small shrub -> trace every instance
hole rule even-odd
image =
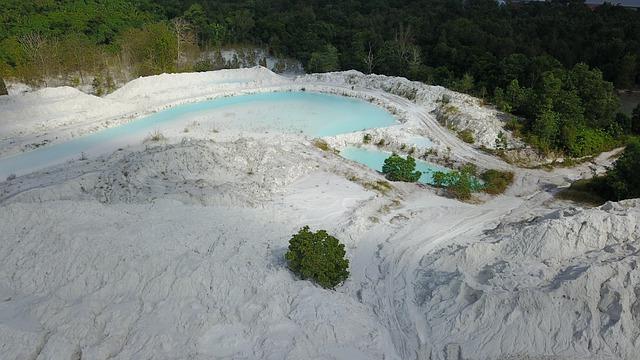
[[[460,131],[458,133],[459,138],[465,142],[466,143],[473,144],[475,141],[475,139],[471,130],[467,129]]]
[[[209,71],[214,70],[214,65],[212,61],[208,59],[204,59],[197,62],[193,65],[193,71],[196,72],[205,72]]]
[[[443,113],[446,115],[452,116],[460,113],[460,112],[459,108],[454,105],[448,104],[444,106],[443,107]]]
[[[392,188],[391,184],[386,181],[380,180],[378,180],[374,182],[365,182],[363,186],[368,189],[376,191],[384,195],[385,194]]]
[[[96,75],[93,80],[92,84],[94,95],[98,96],[102,96],[105,95],[106,91],[104,88],[103,84],[103,80],[101,76],[100,75]]]
[[[495,141],[496,149],[501,150],[506,150],[508,146],[508,144],[506,136],[504,132],[500,131]]]
[[[484,182],[484,186],[483,191],[487,193],[495,195],[503,193],[510,185],[513,181],[514,175],[512,172],[506,171],[500,171],[491,169],[486,171],[481,174],[481,178]]]
[[[349,274],[348,270],[349,262],[345,257],[346,254],[344,245],[340,243],[338,239],[330,235],[324,230],[320,230],[316,232],[310,232],[309,226],[305,226],[296,234],[290,239],[288,251],[285,255],[289,268],[302,279],[311,279],[322,287],[332,289],[347,279]]]
[[[328,143],[324,140],[320,139],[318,139],[314,141],[314,145],[318,148],[324,151],[330,151],[331,149],[331,148]]]
[[[386,143],[384,139],[380,139],[376,144],[378,146],[384,146]]]
[[[415,160],[413,157],[409,156],[405,159],[393,153],[389,158],[385,159],[382,171],[388,180],[395,181],[414,182],[418,181],[422,174],[420,171],[415,171]]]
[[[372,138],[373,137],[369,134],[364,134],[363,139],[363,143],[365,144],[369,144],[371,142]]]
[[[156,130],[150,134],[145,141],[146,142],[150,141],[152,142],[156,142],[165,141],[166,139],[166,137],[158,130]]]

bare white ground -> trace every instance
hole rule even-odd
[[[79,160],[0,183],[0,352],[2,359],[439,359],[636,359],[639,352],[640,289],[637,266],[640,232],[640,202],[627,201],[589,210],[553,200],[553,193],[570,180],[599,172],[613,160],[606,154],[579,167],[550,172],[514,169],[517,178],[506,194],[471,205],[443,197],[430,187],[398,183],[385,192],[371,190],[382,177],[364,167],[315,148],[310,140],[294,135],[217,133],[194,126],[187,135],[168,131],[166,144],[141,144],[94,159]],[[0,98],[1,119],[3,154],[15,152],[34,139],[56,141],[130,120],[131,114],[210,95],[226,86],[245,86],[212,84],[258,68],[239,73],[179,74],[140,79],[102,100],[62,88]],[[395,140],[417,135],[430,137],[436,146],[450,147],[452,156],[488,167],[510,168],[506,164],[461,142],[426,110],[427,93],[416,102],[376,88],[383,77],[356,75],[352,86],[349,73],[327,75],[327,79],[302,78],[280,86],[265,72],[253,89],[305,88],[358,96],[397,110],[401,124],[373,134]],[[297,279],[287,270],[283,258],[291,234],[306,224],[328,230],[346,243],[352,276],[334,292]],[[325,139],[336,148],[361,141],[362,133]],[[38,103],[40,107],[22,112],[19,108]],[[73,120],[56,121],[75,111]]]

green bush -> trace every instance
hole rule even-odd
[[[373,137],[369,134],[364,134],[363,139],[363,143],[368,144],[371,142],[372,138]]]
[[[413,157],[409,156],[405,159],[393,153],[389,158],[385,159],[382,171],[388,180],[395,181],[414,182],[418,181],[422,174],[420,171],[415,171],[415,160]]]
[[[346,253],[344,245],[340,243],[338,239],[330,235],[324,230],[320,230],[316,232],[310,232],[309,226],[305,226],[296,234],[290,239],[288,252],[285,255],[289,268],[302,279],[311,279],[323,287],[332,289],[347,279],[349,275],[348,269],[349,265],[349,261],[345,258]]]
[[[193,71],[196,72],[206,72],[214,70],[214,64],[208,59],[204,59],[206,60],[201,60],[196,62],[193,66]]]
[[[506,171],[504,172],[492,169],[486,171],[481,174],[481,178],[484,182],[483,191],[490,194],[500,194],[504,192],[509,186],[513,182],[514,174],[511,172]]]
[[[575,157],[580,157],[599,153],[610,149],[615,143],[613,138],[604,131],[597,129],[582,127],[575,130],[575,132],[571,138],[572,141],[567,141],[568,152]]]
[[[459,138],[465,142],[466,143],[473,144],[475,141],[475,139],[471,130],[467,129],[460,131],[458,133]]]

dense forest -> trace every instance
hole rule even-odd
[[[270,54],[297,58],[311,73],[354,68],[363,72],[402,76],[476,95],[517,116],[509,126],[543,151],[561,151],[577,157],[596,153],[612,146],[620,139],[640,131],[640,119],[617,113],[618,105],[615,89],[640,88],[640,11],[607,5],[591,9],[579,1],[561,1],[501,4],[492,0],[350,0],[338,1],[316,0],[223,0],[217,1],[141,0],[5,0],[0,11],[0,76],[46,85],[47,79],[63,77],[72,85],[92,81],[99,94],[112,89],[125,68],[129,77],[173,71],[209,70],[215,68],[214,64],[197,60],[201,51],[246,44],[266,48]]]

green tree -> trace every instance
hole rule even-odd
[[[348,270],[349,262],[346,258],[345,246],[339,242],[339,240],[329,234],[324,230],[320,230],[316,232],[310,232],[309,226],[305,226],[296,234],[290,239],[288,252],[285,255],[289,268],[297,275],[304,279],[311,279],[323,287],[332,289],[347,279],[349,274]]]
[[[338,53],[337,48],[330,44],[326,44],[321,50],[313,52],[307,66],[310,72],[327,72],[334,71],[338,69]]]
[[[198,44],[202,45],[208,40],[209,30],[209,25],[207,17],[205,12],[202,6],[198,3],[194,3],[185,11],[182,18],[190,24],[192,25],[196,33],[198,40]]]
[[[548,104],[542,108],[542,109],[534,121],[532,127],[532,134],[535,140],[534,141],[543,151],[547,152],[553,149],[555,146],[559,130],[559,125],[560,119],[559,114],[552,110],[551,106]]]
[[[409,156],[405,159],[395,154],[393,154],[385,160],[382,169],[382,173],[385,174],[386,178],[392,181],[415,182],[419,180],[422,174],[420,171],[415,171],[415,160],[413,157]]]
[[[613,84],[604,80],[600,71],[596,69],[589,69],[588,65],[579,62],[569,73],[569,79],[582,100],[585,110],[584,114],[587,122],[590,126],[602,128],[606,128],[614,119],[615,114],[619,106],[619,100],[614,91]]]
[[[475,84],[473,76],[468,73],[465,73],[462,78],[454,83],[453,89],[459,92],[465,93],[469,93],[472,89],[474,89]]]
[[[157,74],[165,72],[174,72],[176,69],[176,61],[178,53],[178,44],[174,33],[170,26],[163,22],[157,23],[149,24],[140,29],[133,29],[126,31],[120,39],[120,43],[126,55],[136,67],[136,74],[143,76]]]
[[[613,189],[613,194],[617,200],[640,197],[640,176],[637,175],[640,173],[640,140],[636,139],[628,144],[622,156],[616,162],[613,169],[609,172],[607,181]]]

